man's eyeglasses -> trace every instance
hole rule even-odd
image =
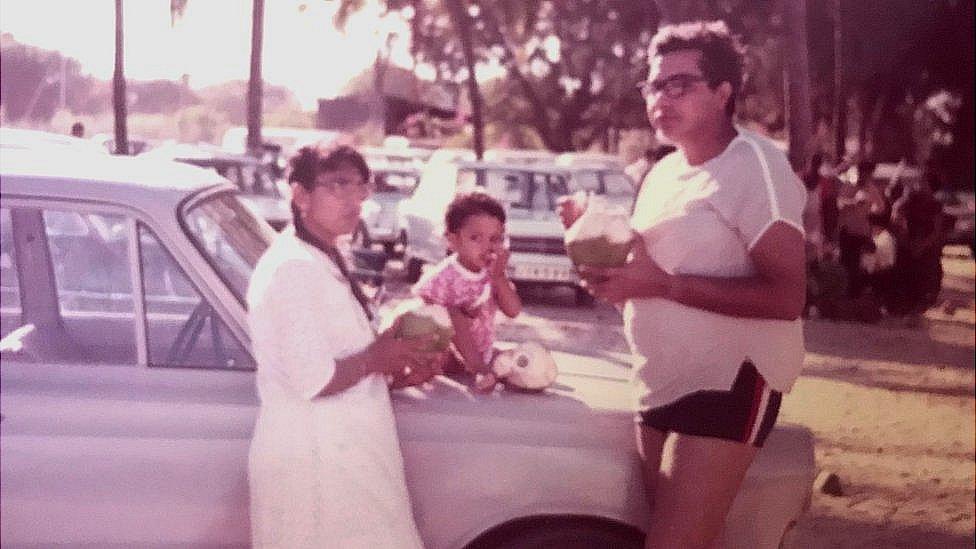
[[[662,95],[670,99],[679,99],[685,95],[696,83],[708,80],[702,76],[686,74],[676,74],[662,81],[646,81],[638,84],[638,88],[640,92],[645,99],[649,99],[656,98]]]

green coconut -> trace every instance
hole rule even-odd
[[[405,311],[399,315],[401,320],[396,336],[400,338],[406,338],[425,337],[433,334],[435,338],[427,350],[438,351],[444,351],[449,347],[454,335],[454,331],[446,312],[434,310],[434,306],[424,306],[416,309]],[[447,318],[446,323],[441,317]]]
[[[606,235],[597,237],[573,240],[566,243],[567,253],[576,266],[585,265],[601,267],[617,267],[625,264],[631,246],[630,242],[611,241]]]

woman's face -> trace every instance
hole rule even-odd
[[[361,173],[354,166],[346,164],[335,170],[321,173],[317,176],[315,185],[310,191],[298,184],[293,184],[293,199],[301,215],[306,228],[319,238],[329,243],[334,243],[337,237],[354,231],[359,222],[362,202],[370,195],[369,182],[364,180]]]

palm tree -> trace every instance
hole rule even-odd
[[[474,138],[474,149],[478,160],[483,157],[484,145],[483,97],[476,77],[475,68],[476,61],[473,46],[473,42],[471,18],[462,0],[446,0],[445,5],[448,11],[459,36],[468,73],[466,82],[472,107]]]
[[[264,0],[253,0],[252,11],[252,24],[250,70],[247,98],[247,149],[249,154],[256,157],[262,157],[263,151],[261,133],[262,111],[262,77],[261,73],[262,59]]]
[[[261,72],[262,62],[264,0],[253,0],[252,7],[252,24],[250,70],[246,102],[247,106],[247,152],[253,156],[260,157],[263,153],[261,132],[263,84]],[[176,20],[183,16],[188,0],[170,0],[171,24],[175,24]]]
[[[124,155],[128,154],[127,122],[126,95],[126,84],[124,74],[123,11],[122,0],[115,0],[115,63],[113,79],[113,103],[115,127],[115,153]]]

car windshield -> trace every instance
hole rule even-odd
[[[417,185],[419,181],[419,174],[411,172],[379,171],[373,171],[372,175],[376,193],[381,193],[400,194],[409,196]]]
[[[492,169],[462,170],[459,175],[460,186],[465,187],[465,180],[474,180],[476,185],[484,187],[487,193],[499,200],[507,208],[516,210],[555,211],[557,198],[570,193],[565,179],[561,174],[518,170]]]
[[[190,238],[242,303],[251,274],[259,258],[268,247],[274,235],[273,230],[264,222],[258,219],[229,191],[208,196],[196,201],[192,201],[183,207],[181,215],[184,228]]]

